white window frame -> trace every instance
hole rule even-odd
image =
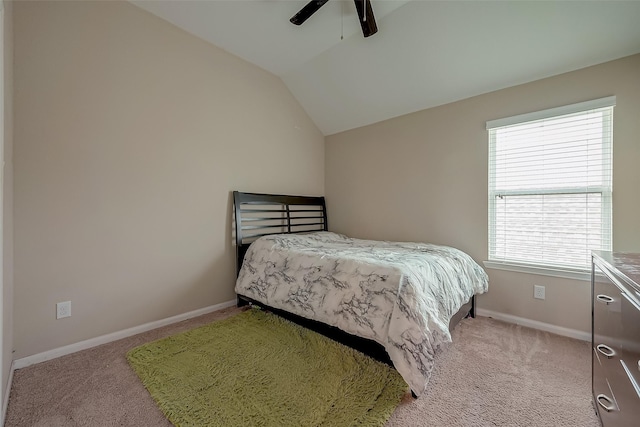
[[[491,259],[492,250],[490,246],[495,240],[495,231],[496,193],[492,191],[491,182],[489,182],[489,245],[488,250],[489,260],[483,262],[486,267],[490,268],[582,280],[590,280],[590,269],[586,267],[552,266],[531,262],[517,262],[509,260],[503,260]],[[490,140],[494,136],[491,130],[497,128],[545,119],[597,109],[616,106],[616,96],[611,96],[605,98],[519,115],[486,122],[486,128],[489,132],[489,174],[494,174],[494,148],[495,140]],[[500,192],[500,194],[535,194],[580,193],[589,192],[602,194],[602,201],[603,211],[608,212],[601,225],[604,233],[608,235],[608,240],[612,243],[612,185],[599,187],[591,187],[568,188],[548,190]],[[609,144],[611,166],[608,173],[612,173],[613,138],[612,123],[613,119],[611,115],[610,136],[604,143]],[[607,179],[611,183],[611,175]]]

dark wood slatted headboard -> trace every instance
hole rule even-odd
[[[236,273],[239,273],[246,252],[251,243],[259,237],[273,234],[296,233],[314,231],[328,231],[325,197],[300,196],[246,193],[234,191],[235,232],[237,257]]]

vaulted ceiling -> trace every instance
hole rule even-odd
[[[132,1],[138,6],[280,77],[323,133],[328,135],[503,88],[536,80],[634,54],[640,53],[640,1],[427,1],[371,0],[379,31],[366,39],[362,35],[353,1],[331,0],[301,26],[292,25],[288,19],[306,4],[306,0],[210,0],[206,1],[172,0],[168,1]]]

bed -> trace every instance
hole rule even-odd
[[[323,197],[314,197],[244,193],[235,191],[234,198],[238,305],[256,304],[346,344],[394,366],[410,387],[414,396],[419,396],[426,388],[433,366],[435,351],[442,343],[451,341],[450,332],[463,317],[474,316],[475,295],[487,291],[488,281],[485,271],[465,253],[453,248],[422,243],[389,242],[355,239],[328,231],[326,205]]]

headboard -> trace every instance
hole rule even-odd
[[[236,273],[239,273],[246,252],[251,243],[259,237],[272,234],[297,233],[315,231],[328,231],[326,206],[324,197],[281,195],[234,192],[235,233],[237,257]]]

